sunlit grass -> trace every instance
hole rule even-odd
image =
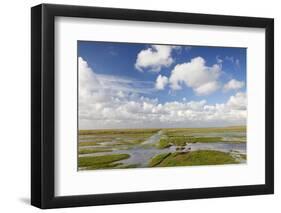
[[[206,165],[211,165],[228,164],[232,164],[239,163],[229,154],[224,152],[207,150],[197,150],[199,151],[194,151],[186,153],[173,153],[167,156],[166,156],[162,154],[155,156],[152,160],[150,165],[153,166],[161,167],[180,166],[185,166]]]
[[[78,159],[78,163],[79,167],[83,167],[100,168],[107,168],[105,167],[110,166],[111,163],[125,159],[129,158],[131,156],[127,154],[113,154],[111,155],[95,156],[83,157],[79,157]]]
[[[162,153],[164,154],[160,154],[155,156],[150,160],[149,165],[151,167],[157,166],[158,165],[166,158],[170,155],[172,154],[170,153]]]
[[[79,150],[79,154],[90,154],[104,152],[110,152],[113,150],[107,149],[100,149],[89,148],[85,149],[81,149]]]
[[[100,144],[97,142],[81,142],[80,141],[79,146],[83,147],[84,146],[96,146]]]

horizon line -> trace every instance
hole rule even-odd
[[[232,126],[220,126],[204,127],[162,127],[156,128],[158,127],[149,128],[151,127],[145,128],[109,128],[93,129],[78,129],[78,131],[89,130],[132,130],[149,129],[199,129],[216,128],[232,128],[243,127],[247,127],[247,125],[236,125]]]

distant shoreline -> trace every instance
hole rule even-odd
[[[130,131],[137,130],[135,131],[146,130],[169,129],[239,129],[239,128],[243,129],[245,128],[246,130],[247,126],[245,125],[239,125],[235,126],[229,126],[211,127],[178,127],[180,128],[174,127],[167,127],[161,128],[163,127],[157,128],[158,127],[152,128],[117,128],[99,129],[78,129],[80,133],[80,131],[115,131],[132,130]]]

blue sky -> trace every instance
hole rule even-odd
[[[87,85],[95,84],[94,79],[99,81],[99,88],[92,86],[87,86],[93,96],[93,101],[99,95],[105,91],[113,97],[120,91],[124,92],[123,96],[127,96],[127,101],[132,101],[129,97],[134,96],[138,98],[137,102],[143,107],[144,103],[140,103],[141,98],[149,101],[156,100],[155,107],[169,103],[177,102],[181,103],[200,102],[204,101],[207,106],[214,106],[217,104],[225,104],[238,94],[246,94],[246,48],[195,46],[151,45],[153,44],[120,43],[108,42],[78,41],[77,47],[78,58],[82,60],[90,74],[93,74],[92,83],[89,81]],[[90,117],[85,119],[87,124],[82,126],[86,128],[95,128],[95,125],[89,126],[91,119]],[[106,117],[100,118],[92,117],[92,119],[102,121]],[[233,124],[243,123],[245,119],[233,122]],[[83,101],[84,106],[78,106],[82,109],[87,105],[87,101]],[[119,118],[115,121],[120,125],[122,118]],[[94,104],[90,100],[87,109]],[[84,88],[83,81],[78,89]],[[84,115],[89,114],[88,112],[80,112]],[[94,114],[95,110],[90,107]],[[141,114],[145,112],[137,112]],[[106,123],[103,127],[107,127]],[[91,96],[86,97],[91,99]]]

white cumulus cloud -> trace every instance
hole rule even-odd
[[[169,67],[173,62],[174,61],[171,55],[172,50],[179,47],[174,46],[162,45],[152,45],[149,48],[142,50],[138,53],[135,65],[135,68],[139,70],[139,71],[143,71],[143,69],[148,69],[151,71],[158,72],[160,71],[162,67]]]
[[[245,110],[246,110],[247,102],[247,98],[245,93],[239,92],[237,93],[236,94],[236,95],[230,97],[226,105],[232,109]]]
[[[243,88],[245,84],[243,81],[239,81],[235,79],[232,79],[224,85],[223,90],[226,91],[233,90],[237,90]]]
[[[156,80],[155,87],[157,90],[163,90],[168,83],[169,81],[167,77],[166,76],[162,76],[161,74],[159,75],[158,76]]]
[[[219,126],[239,125],[246,124],[247,110],[247,98],[245,93],[239,92],[232,96],[224,103],[214,104],[210,104],[205,100],[193,101],[185,99],[178,101],[169,101],[162,103],[157,99],[144,97],[154,89],[155,85],[151,83],[138,82],[134,80],[127,79],[106,75],[97,74],[90,68],[85,60],[80,57],[78,61],[79,75],[79,129],[94,129],[117,128],[144,128],[179,127],[196,127]]]
[[[210,67],[206,66],[205,61],[202,57],[197,57],[190,60],[192,61],[185,63],[176,65],[172,71],[169,80],[170,86],[173,90],[177,90],[181,89],[184,83],[187,87],[191,87],[197,95],[208,95],[219,89],[220,85],[219,84],[218,79],[221,73],[221,65],[215,64]]]

